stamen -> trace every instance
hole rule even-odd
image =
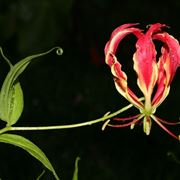
[[[133,125],[131,124],[135,125],[140,119],[136,119],[132,121],[124,124],[116,124],[118,125],[111,124],[107,124],[107,126],[118,128],[127,127]]]
[[[179,140],[180,140],[180,138],[166,128],[159,120],[159,118],[155,117],[157,116],[152,115],[151,116],[156,123],[164,130],[171,136],[176,139]]]
[[[173,125],[171,126],[176,125],[180,124],[180,120],[179,122],[169,122],[162,119],[158,117],[156,117],[157,120],[163,123],[169,125]]]
[[[132,120],[138,118],[140,114],[133,116],[124,118],[120,118],[116,117],[118,118],[113,118],[113,120],[120,121],[125,121]]]
[[[102,129],[101,127],[102,131],[104,131],[106,127],[107,127],[109,122],[110,122],[110,119],[109,119],[106,121],[105,122],[102,127]]]

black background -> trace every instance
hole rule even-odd
[[[124,23],[140,23],[139,27],[145,29],[146,25],[158,22],[167,24],[170,28],[166,30],[175,37],[180,40],[179,29],[180,29],[179,18],[180,0],[153,1],[139,0],[135,1],[95,0],[40,0],[36,1],[28,0],[0,0],[0,43],[7,57],[14,63],[29,55],[45,51],[55,46],[61,46],[64,51],[63,56],[57,56],[54,52],[31,64],[23,74],[20,79],[24,91],[25,105],[24,110],[20,120],[18,121],[17,126],[34,126],[79,123],[98,118],[109,111],[113,112],[128,104],[115,89],[114,84],[110,70],[104,62],[104,47],[113,29]],[[128,128],[118,129],[108,128],[101,132],[102,123],[91,126],[74,129],[39,132],[16,132],[32,141],[42,149],[48,157],[62,180],[68,180],[72,178],[74,163],[76,156],[80,156],[81,160],[79,164],[79,180],[129,180],[133,179],[144,180],[180,180],[180,144],[153,122],[150,137],[144,134],[141,126],[137,126],[133,131]],[[28,180],[35,179],[42,171],[42,165],[21,149],[5,144],[0,144],[0,179],[5,180]],[[169,95],[165,101],[158,109],[156,114],[166,120],[179,120],[179,114],[179,74],[178,70]],[[129,36],[120,49],[122,62],[129,77],[129,83],[132,88],[137,89],[135,74],[132,70],[132,56],[134,49],[135,38]],[[0,68],[1,75],[0,79],[2,83],[8,70],[1,57]],[[47,172],[43,179],[53,179],[52,175]],[[172,129],[178,135],[179,127]],[[0,127],[5,126],[2,121]]]

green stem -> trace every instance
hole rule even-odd
[[[113,117],[127,110],[133,106],[132,104],[128,104],[130,105],[126,106],[123,108],[113,113],[108,115],[104,115],[103,117],[93,120],[81,123],[65,125],[46,126],[32,127],[11,127],[13,126],[6,127],[0,130],[0,134],[1,134],[8,131],[23,131],[40,130],[49,130],[66,129],[80,127],[81,127],[94,124],[104,121]]]
[[[10,131],[11,127],[9,126],[6,127],[0,130],[0,134],[3,134],[5,132]]]

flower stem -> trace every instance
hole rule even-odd
[[[72,128],[81,127],[94,124],[104,121],[113,117],[127,110],[133,106],[132,104],[128,104],[130,105],[126,106],[123,108],[111,114],[105,114],[103,117],[93,120],[81,123],[65,125],[46,126],[32,127],[18,127],[8,126],[0,130],[0,134],[1,134],[8,131],[25,131],[42,130],[50,130],[67,129]]]

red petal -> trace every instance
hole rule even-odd
[[[158,86],[157,91],[153,99],[153,105],[157,107],[166,97],[168,94],[170,86],[170,84],[172,81],[176,71],[180,64],[180,47],[178,42],[175,38],[171,36],[167,33],[161,33],[154,35],[154,39],[160,40],[164,42],[165,43],[163,47],[162,48],[162,54],[158,63],[158,82],[157,80]]]
[[[165,60],[164,58],[164,63],[166,64],[165,68],[166,74],[168,78],[168,84],[170,84],[175,74],[177,69],[180,65],[180,46],[178,41],[172,36],[167,33],[159,33],[155,35],[154,36],[153,38],[161,41],[165,43],[164,48],[166,48],[168,52],[168,56]],[[168,61],[169,59],[169,63]]]
[[[114,30],[108,43],[106,44],[105,49],[106,62],[111,68],[112,74],[113,74],[115,78],[114,77],[116,87],[120,94],[130,101],[132,103],[139,107],[141,107],[143,106],[139,99],[129,88],[127,84],[127,75],[122,71],[121,66],[116,57],[116,51],[119,44],[122,39],[127,35],[131,33],[132,33],[138,37],[142,34],[140,29],[131,27],[132,26],[137,24],[126,24],[119,27]]]
[[[117,48],[121,40],[127,35],[131,33],[132,33],[136,34],[136,32],[138,37],[138,33],[141,31],[137,28],[133,28],[131,27],[138,24],[136,23],[133,23],[129,24],[125,24],[118,27],[112,32],[110,39],[106,45],[104,50],[106,55],[108,51],[110,51],[114,53],[115,54]],[[109,64],[108,62],[107,64]]]
[[[153,106],[154,106],[156,109],[158,105],[159,106],[166,97],[168,95],[169,89],[167,85],[167,80],[165,71],[164,67],[165,61],[168,57],[168,53],[166,49],[163,46],[161,51],[162,53],[162,54],[158,63],[158,75],[157,86],[157,90],[154,97],[152,101]]]
[[[160,30],[160,28],[164,26],[165,25],[157,24],[153,24],[155,25],[151,25],[149,29],[145,34],[140,37],[139,38],[136,44],[137,51],[136,52],[134,55],[134,68],[138,76],[138,83],[139,87],[145,96],[151,96],[152,92],[157,80],[158,76],[157,66],[156,61],[156,52],[154,44],[152,40],[152,38],[153,34]]]

